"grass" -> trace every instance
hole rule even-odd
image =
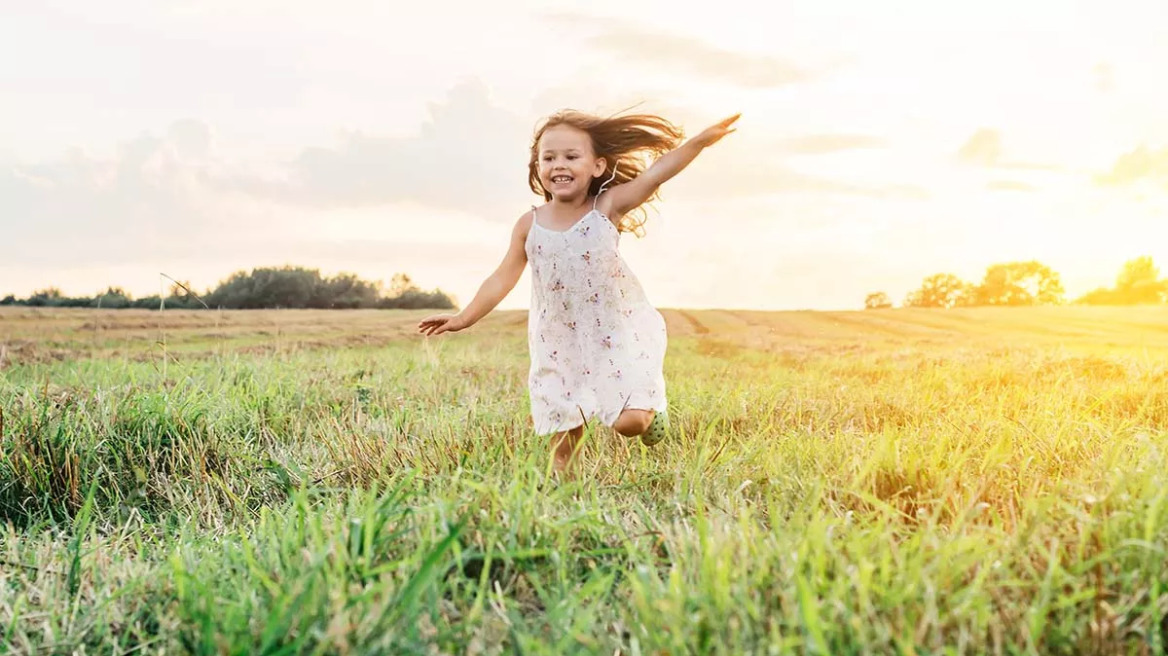
[[[1063,308],[794,312],[666,311],[671,338],[666,375],[674,411],[670,438],[651,450],[597,425],[587,430],[580,478],[563,481],[549,474],[549,448],[531,435],[525,382],[527,361],[523,313],[498,312],[467,333],[427,341],[410,334],[417,312],[146,312],[0,308],[0,626],[0,649],[15,653],[238,653],[1005,654],[1164,653],[1168,630],[1168,308]]]

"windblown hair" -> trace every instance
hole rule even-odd
[[[590,182],[589,194],[594,196],[600,192],[602,184],[607,190],[632,180],[645,171],[650,164],[649,158],[655,159],[679,146],[684,136],[682,129],[663,118],[648,114],[603,117],[572,110],[563,110],[548,117],[537,129],[532,142],[529,164],[529,185],[533,192],[550,201],[553,195],[542,185],[539,174],[539,142],[546,130],[558,125],[568,125],[589,133],[595,155],[606,160],[606,168],[604,174]],[[640,236],[645,219],[644,206],[632,210],[621,219],[618,231],[632,232]],[[634,212],[641,215],[640,222],[633,217]],[[649,201],[660,197],[656,191]]]

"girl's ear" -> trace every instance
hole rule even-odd
[[[597,157],[592,177],[597,178],[601,177],[607,169],[607,162],[606,158],[602,157]]]

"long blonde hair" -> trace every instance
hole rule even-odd
[[[586,132],[590,136],[595,156],[605,159],[606,167],[603,175],[591,181],[588,195],[596,196],[603,187],[608,188],[633,180],[649,166],[649,156],[655,159],[677,147],[685,136],[682,129],[659,116],[647,114],[634,114],[622,116],[603,117],[567,109],[547,117],[534,133],[529,163],[529,187],[550,202],[552,195],[543,185],[539,175],[538,152],[540,139],[547,130],[558,125],[568,125]],[[645,220],[644,206],[638,206],[623,216],[617,230],[641,235]],[[641,214],[640,222],[633,217],[634,212]],[[649,201],[659,198],[659,194],[655,192]]]

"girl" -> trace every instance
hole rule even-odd
[[[419,333],[434,335],[466,329],[490,312],[514,287],[528,262],[532,263],[532,294],[527,327],[531,362],[528,378],[535,433],[552,436],[556,470],[568,467],[586,423],[594,417],[626,437],[638,436],[650,447],[664,438],[668,422],[663,366],[667,335],[663,318],[649,302],[638,281],[617,251],[621,232],[637,232],[644,221],[633,221],[632,213],[657,196],[660,185],[680,172],[704,149],[735,130],[730,127],[740,115],[723,120],[682,144],[683,131],[664,119],[647,114],[604,118],[567,110],[549,117],[535,133],[529,163],[529,187],[548,202],[522,215],[512,229],[510,247],[497,269],[486,279],[469,305],[458,313],[428,316],[418,324]],[[659,157],[646,169],[641,157],[648,153]]]

